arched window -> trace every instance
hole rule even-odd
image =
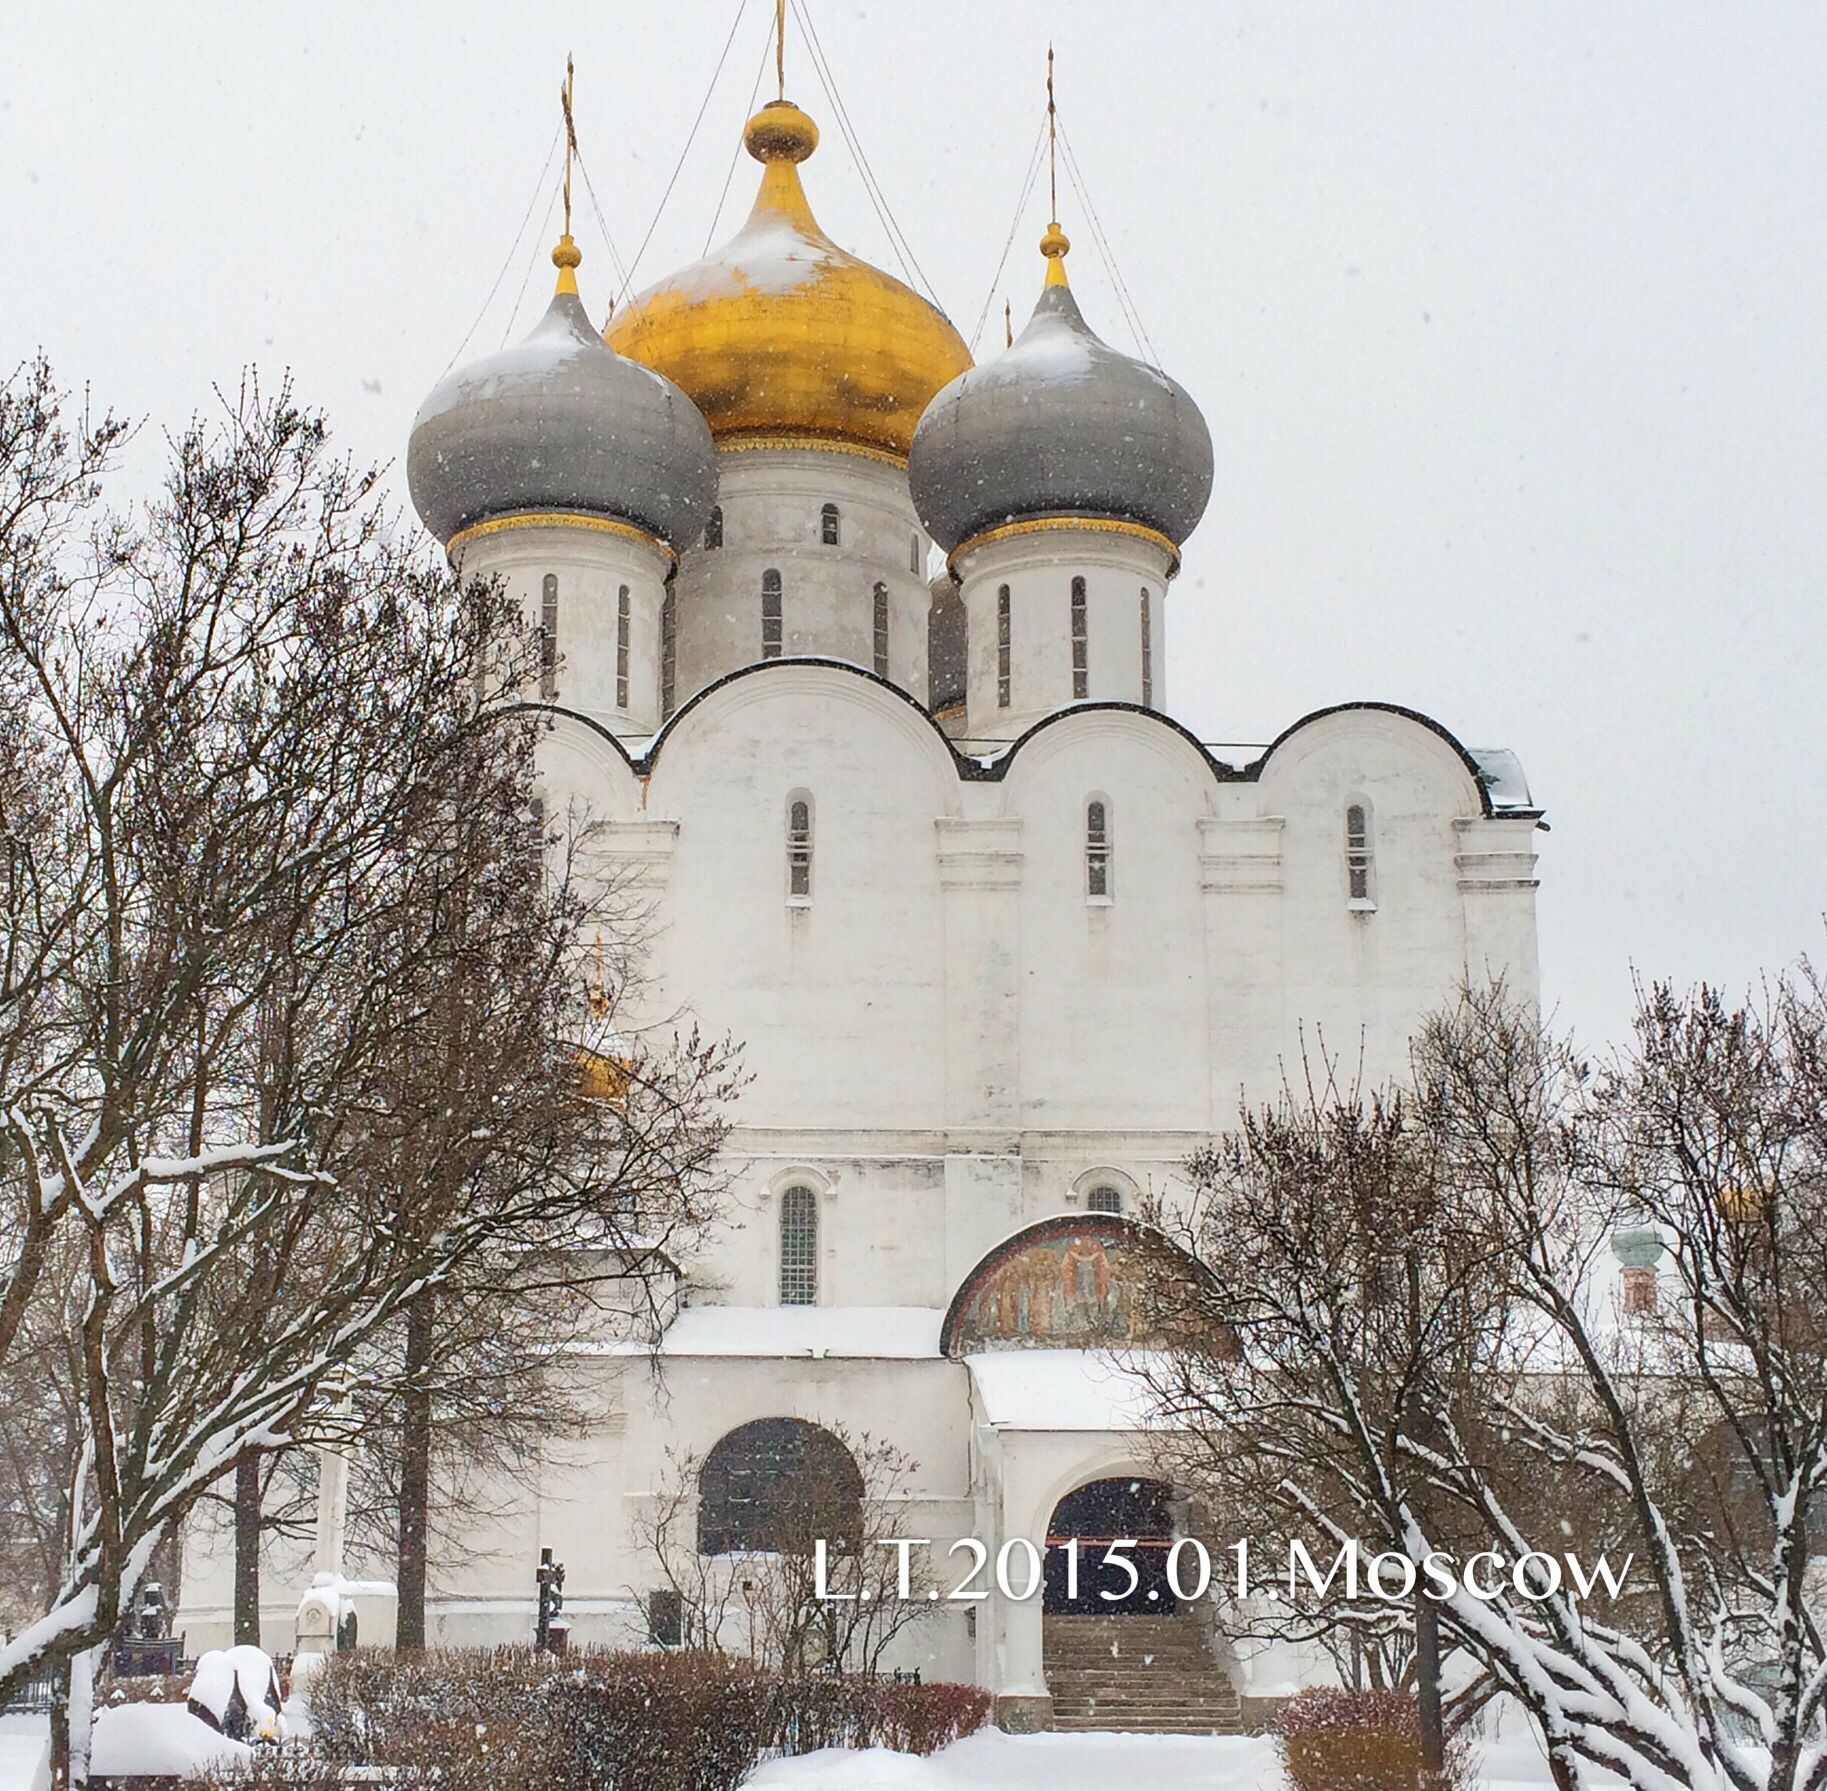
[[[889,674],[889,600],[886,583],[878,582],[873,586],[873,611],[872,620],[873,642],[873,670],[878,677],[887,678]]]
[[[1085,1198],[1086,1211],[1109,1214],[1122,1214],[1122,1197],[1119,1189],[1110,1185],[1100,1185],[1089,1190]]]
[[[677,639],[677,611],[675,591],[669,587],[663,598],[660,616],[661,650],[661,707],[663,720],[670,717],[676,705]]]
[[[1144,708],[1154,707],[1153,686],[1152,602],[1150,590],[1144,586],[1140,592],[1139,613],[1141,661],[1141,703]]]
[[[558,577],[549,572],[543,578],[541,617],[538,641],[541,697],[545,700],[555,699],[557,692],[558,635]]]
[[[834,503],[825,503],[821,511],[821,541],[823,545],[836,546],[840,544],[840,514],[838,506]]]
[[[1110,901],[1113,895],[1113,865],[1109,805],[1103,797],[1093,797],[1087,801],[1085,812],[1085,868],[1087,900],[1093,902]]]
[[[781,657],[783,641],[783,609],[781,576],[778,570],[769,569],[762,574],[762,611],[761,650],[763,659],[775,659]]]
[[[724,521],[721,506],[712,506],[706,524],[703,539],[703,546],[708,550],[721,548],[724,544]]]
[[[997,703],[999,708],[1009,708],[1011,700],[1011,643],[1012,639],[1011,594],[1009,585],[1003,584],[998,588],[997,605]]]
[[[788,1188],[781,1197],[779,1236],[779,1300],[784,1307],[816,1304],[818,1277],[818,1219],[817,1196],[813,1188],[797,1185]]]
[[[921,538],[917,533],[911,537],[910,558],[910,571],[917,576],[922,570]]]
[[[616,707],[627,710],[629,698],[629,672],[631,609],[630,588],[626,584],[619,586],[617,602],[616,663]]]
[[[1073,699],[1088,698],[1088,612],[1086,582],[1082,576],[1071,579],[1071,638]]]
[[[1345,863],[1349,906],[1368,910],[1375,906],[1374,857],[1368,806],[1360,801],[1347,805],[1345,813]]]
[[[805,793],[795,793],[789,800],[787,810],[787,883],[789,903],[809,905],[811,897],[813,841],[813,821],[811,800]]]
[[[821,1536],[831,1545],[861,1543],[862,1475],[844,1443],[833,1433],[799,1419],[775,1417],[749,1422],[726,1434],[708,1453],[699,1474],[698,1553],[711,1556],[751,1551],[806,1555]]]

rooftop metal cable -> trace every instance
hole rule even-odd
[[[616,298],[617,309],[626,296],[667,204],[702,122],[736,36],[748,0],[738,0],[731,26],[704,95],[673,170]]]
[[[1026,174],[1012,215],[1009,229],[970,341],[970,350],[974,354],[1018,230],[1038,175],[1043,149],[1047,139],[1047,121],[1043,115],[1028,161]]]
[[[528,202],[525,214],[485,300],[440,375],[440,380],[454,367],[483,321],[499,290],[531,222],[539,193],[545,189],[548,175],[564,134],[562,119],[555,131]]]

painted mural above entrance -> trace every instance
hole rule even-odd
[[[967,1276],[951,1302],[941,1334],[943,1351],[954,1356],[992,1348],[1048,1347],[1081,1349],[1157,1343],[1145,1290],[1146,1277],[1170,1247],[1156,1235],[1117,1215],[1071,1214],[1044,1220],[1020,1231],[991,1250]]]

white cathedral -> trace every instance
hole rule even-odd
[[[1211,494],[1213,444],[1194,399],[1168,375],[1107,345],[1080,314],[1058,223],[1045,232],[1039,302],[1010,347],[978,366],[941,312],[822,233],[801,183],[817,125],[782,99],[746,126],[761,185],[746,225],[720,249],[641,294],[599,332],[580,301],[568,232],[552,307],[524,343],[450,374],[421,407],[408,454],[413,503],[465,575],[499,576],[544,626],[549,801],[582,804],[605,822],[606,851],[649,892],[657,916],[645,1003],[741,1041],[749,1074],[728,1147],[737,1210],[696,1264],[660,1349],[664,1375],[611,1349],[592,1361],[598,1422],[431,1577],[430,1639],[465,1646],[527,1637],[540,1549],[565,1562],[572,1643],[631,1643],[649,1634],[654,1586],[631,1532],[673,1449],[705,1458],[704,1548],[753,1546],[761,1489],[835,1427],[884,1439],[914,1459],[903,1533],[949,1543],[1172,1529],[1137,1406],[1113,1365],[1133,1207],[1147,1190],[1172,1192],[1189,1152],[1276,1089],[1305,1037],[1347,1042],[1372,1077],[1401,1068],[1411,1027],[1469,977],[1536,993],[1534,806],[1517,760],[1392,703],[1355,702],[1304,716],[1246,761],[1223,761],[1166,712],[1168,609],[1180,554]],[[1071,1608],[1053,1594],[946,1607],[906,1635],[898,1663],[990,1688],[1011,1727],[1067,1721]],[[192,1546],[181,1617],[192,1649],[228,1639],[231,1571],[221,1544]],[[1200,1631],[1199,1647],[1247,1700],[1269,1672]],[[288,1649],[297,1588],[269,1572],[271,1643]]]

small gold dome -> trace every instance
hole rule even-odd
[[[820,229],[806,200],[797,167],[818,146],[818,127],[804,111],[783,100],[765,105],[745,127],[744,145],[763,166],[760,190],[744,229],[711,255],[649,288],[612,319],[604,334],[611,347],[673,380],[696,402],[721,448],[807,438],[904,461],[920,415],[935,393],[972,364],[966,345],[944,315],[900,281],[839,248]]]

